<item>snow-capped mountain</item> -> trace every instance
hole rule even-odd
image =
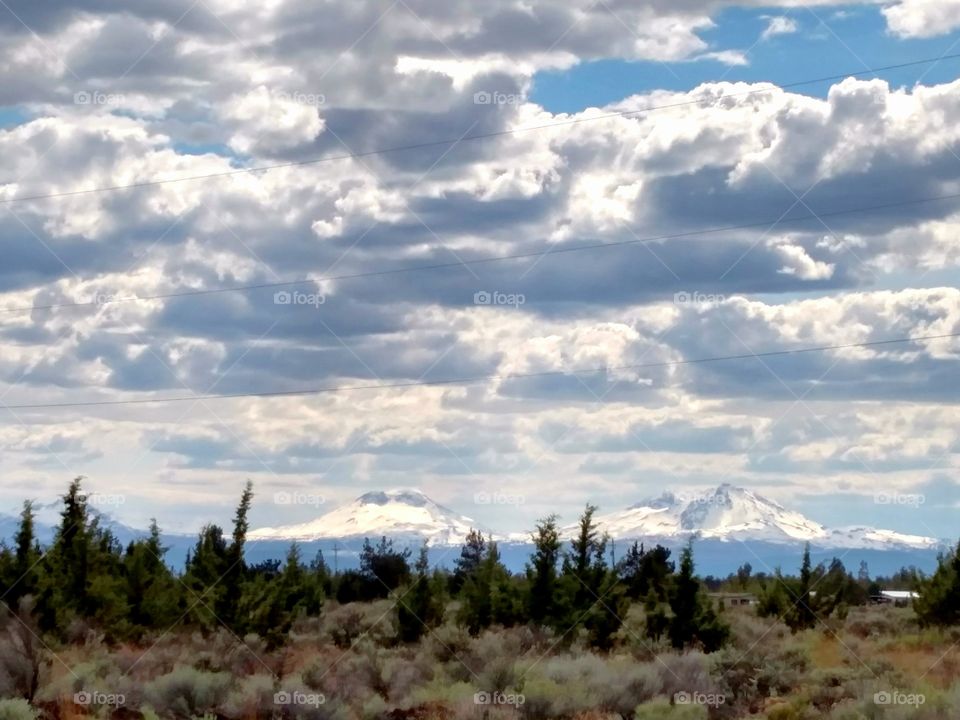
[[[821,548],[856,548],[876,550],[934,550],[942,543],[938,539],[861,526],[831,529],[750,490],[725,484],[702,494],[666,494],[620,511],[596,516],[597,525],[614,539],[656,541],[674,545],[691,537],[721,542],[744,541],[782,545],[795,545],[806,542]],[[256,541],[312,541],[386,536],[409,542],[428,541],[431,546],[460,545],[472,527],[487,533],[470,518],[439,505],[418,490],[403,489],[364,494],[351,503],[325,514],[314,520],[296,525],[263,528],[250,532],[249,539]],[[504,543],[523,545],[530,543],[530,531],[526,530],[493,537]],[[576,524],[562,529],[562,536],[569,539],[576,533]]]
[[[791,544],[806,542],[822,547],[883,549],[894,548],[933,549],[941,543],[938,539],[864,527],[830,529],[749,490],[726,484],[702,494],[681,496],[669,493],[655,499],[642,502],[625,510],[596,517],[599,527],[616,539],[670,539],[693,537],[726,541],[746,541]],[[564,528],[564,536],[571,536],[576,530],[575,525]]]
[[[372,492],[364,494],[351,503],[327,513],[312,521],[294,525],[254,530],[249,535],[249,540],[295,540],[306,541],[326,539],[341,539],[385,536],[403,539],[425,539],[432,545],[460,545],[472,527],[479,529],[474,521],[436,503],[419,490],[399,489],[382,492]]]

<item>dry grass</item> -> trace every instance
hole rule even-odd
[[[54,648],[61,661],[50,657],[37,703],[38,717],[10,711],[1,720],[72,720],[112,716],[108,710],[75,706],[72,693],[91,687],[128,694],[124,718],[141,718],[138,711],[150,704],[159,718],[184,720],[204,714],[230,720],[254,720],[278,715],[272,694],[283,689],[324,694],[327,704],[311,710],[282,710],[284,716],[316,720],[601,720],[661,718],[683,720],[845,720],[862,717],[902,717],[878,714],[871,700],[878,689],[891,688],[924,693],[931,699],[918,718],[960,718],[960,647],[951,647],[958,637],[951,633],[918,629],[908,608],[855,608],[834,634],[818,629],[793,635],[779,622],[760,619],[741,607],[726,611],[734,633],[730,647],[711,655],[658,648],[656,656],[627,635],[618,650],[606,656],[578,647],[554,647],[554,638],[527,628],[495,629],[473,638],[449,622],[415,646],[399,645],[390,619],[378,627],[381,603],[359,606],[333,607],[322,620],[300,623],[286,647],[268,652],[256,637],[239,641],[225,632],[206,637],[181,632],[131,645],[108,647],[92,636],[85,644]],[[727,699],[721,708],[676,705],[672,700],[676,692],[720,693]],[[476,705],[473,697],[478,691],[522,694],[526,702],[519,706]],[[341,621],[350,637],[345,645]]]

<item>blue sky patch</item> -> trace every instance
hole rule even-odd
[[[886,22],[878,7],[851,6],[846,8],[792,9],[728,9],[715,17],[716,26],[700,34],[709,46],[707,53],[730,51],[744,53],[749,65],[730,65],[710,57],[682,62],[635,62],[613,59],[585,62],[565,71],[546,71],[536,74],[530,98],[552,112],[578,112],[589,107],[605,106],[629,96],[659,89],[686,91],[704,83],[720,81],[772,82],[782,86],[795,82],[960,53],[960,32],[927,39],[901,39],[887,33]],[[879,75],[895,86],[911,86],[917,83],[936,84],[960,78],[960,57],[924,65],[883,72]],[[795,88],[795,92],[823,98],[833,83],[825,82]],[[764,34],[777,17],[779,33]]]

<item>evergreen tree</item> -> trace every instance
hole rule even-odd
[[[335,596],[338,603],[343,604],[355,602],[372,600],[381,596],[382,588],[381,584],[358,571],[348,570],[339,574],[334,582]]]
[[[201,529],[196,545],[187,559],[183,583],[188,590],[182,600],[182,612],[187,613],[189,622],[198,626],[205,631],[213,630],[218,624],[217,615],[214,609],[223,605],[225,589],[221,581],[228,566],[227,561],[228,546],[221,527],[210,524]]]
[[[791,606],[786,590],[786,581],[778,568],[773,577],[766,582],[762,588],[758,598],[757,609],[758,616],[780,618],[784,616]]]
[[[297,618],[312,612],[318,615],[322,600],[322,589],[316,585],[316,575],[302,564],[299,546],[294,542],[289,549],[282,569],[277,561],[264,562],[250,568],[244,586],[238,614],[244,627],[265,639],[269,648],[274,648],[283,643]]]
[[[66,494],[62,497],[63,505],[60,524],[55,531],[53,543],[42,563],[37,609],[41,629],[48,632],[63,632],[74,618],[85,616],[90,604],[88,578],[90,543],[88,535],[88,512],[86,498],[81,489],[82,478],[77,477],[71,483]]]
[[[333,580],[328,566],[325,561],[322,550],[318,550],[314,558],[310,563],[309,570],[312,580],[313,596],[307,604],[307,611],[309,615],[319,615],[324,598],[333,595]]]
[[[706,652],[712,652],[720,648],[729,637],[730,629],[716,613],[709,598],[707,598],[694,574],[694,566],[692,546],[688,544],[681,553],[680,567],[670,590],[669,602],[672,615],[669,620],[668,635],[673,648],[681,649],[696,643],[702,646]]]
[[[485,551],[480,563],[466,578],[460,594],[461,601],[457,619],[473,635],[494,624],[510,627],[520,620],[523,614],[522,599],[516,585],[506,567],[502,564],[497,544],[493,542],[485,543]]]
[[[629,600],[626,595],[625,589],[614,572],[606,572],[598,588],[599,592],[597,602],[588,612],[583,624],[588,632],[588,641],[592,647],[605,651],[612,648],[615,635],[623,624],[623,620],[629,609]]]
[[[386,598],[391,591],[406,583],[410,580],[410,569],[408,561],[410,554],[410,549],[399,551],[394,549],[393,541],[383,536],[376,546],[372,545],[366,538],[360,557],[360,573],[370,585],[366,593],[374,597]]]
[[[811,560],[809,543],[806,543],[804,550],[799,580],[792,592],[791,602],[792,606],[786,615],[785,620],[793,632],[814,627],[817,621],[817,596],[811,594],[813,572]]]
[[[828,617],[836,613],[843,612],[851,606],[865,605],[867,601],[867,587],[848,573],[841,560],[833,557],[830,564],[817,580],[817,588],[815,597],[818,615],[822,617]]]
[[[225,554],[225,569],[220,582],[224,591],[217,595],[213,605],[220,620],[240,635],[246,630],[238,622],[237,611],[243,584],[247,574],[247,569],[244,557],[244,547],[249,526],[248,517],[254,494],[252,483],[247,480],[234,516],[232,540]]]
[[[455,568],[450,580],[450,589],[452,594],[458,594],[466,581],[479,567],[486,553],[486,542],[481,533],[471,528],[461,549],[460,557],[455,561]]]
[[[100,517],[93,517],[88,527],[87,537],[90,543],[88,554],[88,581],[87,604],[83,609],[82,616],[91,621],[93,625],[103,631],[108,642],[125,637],[131,632],[124,577],[123,547],[109,529],[100,527]]]
[[[588,504],[579,521],[577,535],[571,542],[570,550],[564,554],[562,569],[563,575],[570,598],[570,611],[579,616],[588,611],[597,601],[607,573],[606,553],[607,537],[600,535],[593,518],[597,508]]]
[[[397,619],[400,638],[402,642],[410,643],[418,641],[428,630],[442,622],[443,612],[443,600],[436,581],[430,577],[427,544],[423,543],[415,567],[415,574],[412,587],[404,593],[397,605]]]
[[[671,643],[674,647],[679,649],[691,644],[696,634],[696,619],[699,608],[699,583],[694,574],[694,566],[691,546],[687,545],[681,553],[680,567],[669,597],[672,616],[669,631]]]
[[[551,515],[539,522],[533,537],[534,551],[526,571],[529,583],[527,602],[527,617],[536,624],[544,625],[555,620],[558,615],[558,577],[557,566],[560,559],[561,544],[555,515]]]
[[[123,560],[128,620],[135,636],[139,636],[146,630],[164,630],[178,619],[178,583],[163,559],[168,549],[162,545],[159,528],[155,520],[151,520],[149,537],[131,542],[128,546]]]
[[[960,542],[955,550],[950,556],[940,556],[937,569],[929,579],[920,581],[918,585],[919,596],[914,602],[914,608],[921,626],[949,626],[960,625]]]
[[[564,556],[561,579],[566,600],[563,609],[566,615],[555,628],[561,632],[582,627],[587,630],[590,643],[596,647],[609,648],[627,610],[626,596],[617,575],[608,568],[606,557],[607,537],[599,532],[594,521],[596,506],[588,505],[579,521],[578,532]]]
[[[86,496],[81,487],[82,477],[72,481],[63,499],[60,525],[56,529],[53,543],[38,566],[36,610],[40,629],[62,636],[73,620],[85,620],[104,632],[108,641],[124,636],[129,629],[127,604],[124,589],[123,550],[110,530],[100,527],[99,517],[89,510]],[[21,519],[21,530],[18,534],[18,551],[22,559],[31,557],[29,538],[32,534],[32,513],[26,513]]]
[[[41,556],[41,552],[35,536],[35,519],[32,501],[28,500],[23,503],[17,532],[14,539],[14,548],[9,568],[4,574],[4,600],[11,607],[18,607],[20,598],[37,593],[39,578],[39,571],[38,567]]]
[[[659,601],[666,601],[670,577],[675,569],[674,564],[669,560],[671,553],[669,549],[658,544],[651,550],[645,550],[643,545],[635,541],[618,566],[618,572],[625,585],[627,596],[634,600],[646,600],[652,590]]]
[[[666,602],[659,597],[655,590],[651,589],[644,601],[645,619],[645,633],[647,637],[658,642],[668,631],[670,626],[669,607]]]

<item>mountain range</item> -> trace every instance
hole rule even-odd
[[[905,549],[928,550],[941,546],[942,541],[934,538],[860,526],[829,529],[797,512],[788,510],[778,503],[746,489],[725,484],[705,493],[681,495],[670,493],[641,502],[626,509],[596,517],[598,527],[616,540],[673,541],[695,538],[734,542],[758,542],[796,545],[807,542],[822,548]],[[468,517],[438,504],[417,489],[365,493],[352,502],[305,523],[252,530],[249,535],[251,541],[281,540],[312,541],[386,536],[401,540],[426,542],[433,546],[460,545],[470,528],[477,528],[501,543],[529,543],[529,532],[501,534],[491,533]],[[563,527],[561,535],[572,538],[576,525]]]
[[[847,564],[867,561],[874,572],[889,574],[908,564],[930,573],[936,566],[937,553],[948,545],[945,540],[864,526],[829,528],[752,491],[726,484],[702,493],[668,493],[595,518],[600,529],[610,535],[612,553],[635,540],[651,545],[657,542],[675,550],[694,538],[699,572],[724,576],[746,561],[764,569],[796,566],[801,545],[809,541],[815,562],[841,556]],[[471,527],[499,542],[503,562],[514,572],[522,571],[532,548],[531,533],[536,517],[529,518],[529,526],[521,531],[501,533],[492,532],[469,517],[437,503],[417,489],[398,489],[365,493],[353,501],[304,523],[254,529],[248,533],[247,556],[251,562],[283,557],[291,542],[297,541],[306,560],[321,551],[330,566],[341,569],[357,567],[364,538],[389,537],[400,545],[413,548],[427,541],[432,563],[448,566]],[[37,504],[36,535],[42,544],[50,543],[59,520],[59,503]],[[167,562],[179,569],[196,541],[196,535],[164,533],[163,542],[168,549]],[[107,514],[97,512],[101,525],[108,526],[123,545],[147,532],[124,524]],[[19,521],[17,516],[0,514],[0,538],[13,538]],[[575,523],[561,528],[561,537],[567,541],[577,532]]]

